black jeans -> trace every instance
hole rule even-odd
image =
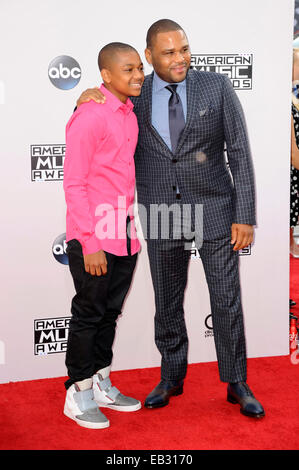
[[[81,244],[78,240],[74,239],[68,242],[67,250],[69,261],[69,266],[75,286],[76,294],[72,300],[71,310],[72,316],[70,324],[66,357],[65,361],[69,378],[65,383],[65,387],[69,388],[73,383],[91,377],[99,370],[111,364],[113,355],[112,348],[115,335],[116,320],[121,311],[125,297],[129,289],[138,255],[118,256],[105,252],[107,260],[107,274],[99,276],[89,274],[85,270]]]

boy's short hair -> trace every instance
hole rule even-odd
[[[138,53],[135,48],[128,44],[123,43],[119,42],[113,42],[104,46],[100,51],[98,57],[98,64],[100,71],[104,68],[108,68],[110,62],[113,58],[115,54],[119,52],[132,51]]]
[[[151,48],[153,44],[155,38],[158,33],[160,33],[172,31],[176,31],[180,30],[184,31],[182,27],[179,24],[172,20],[168,19],[161,19],[152,24],[148,30],[146,38],[146,42],[147,48]]]

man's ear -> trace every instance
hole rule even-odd
[[[148,64],[152,65],[152,54],[150,49],[148,48],[146,48],[145,51],[145,57],[148,63]]]
[[[109,83],[111,82],[111,74],[109,70],[104,68],[101,71],[101,75],[104,82]]]

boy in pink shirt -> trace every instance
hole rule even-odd
[[[121,394],[117,388],[112,386],[109,377],[113,353],[112,346],[115,334],[116,319],[121,312],[124,299],[130,286],[140,246],[136,233],[132,208],[134,201],[135,179],[134,154],[138,136],[138,125],[129,96],[139,96],[144,79],[143,65],[137,51],[131,46],[121,43],[110,43],[100,51],[98,60],[103,83],[100,90],[107,97],[104,105],[91,101],[81,106],[71,117],[66,128],[66,155],[64,167],[64,188],[67,207],[66,230],[69,265],[76,291],[71,307],[72,315],[70,326],[66,362],[69,378],[65,384],[67,390],[64,411],[65,415],[74,420],[81,426],[96,429],[109,427],[109,421],[98,407],[106,407],[120,411],[135,411],[141,408],[140,401]]]

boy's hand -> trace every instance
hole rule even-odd
[[[83,92],[80,96],[76,103],[78,107],[85,102],[89,102],[90,100],[94,100],[94,101],[102,104],[105,102],[106,98],[104,94],[98,88],[94,88],[88,89]]]
[[[244,224],[239,224],[233,223],[231,229],[231,244],[235,244],[234,249],[232,250],[237,251],[251,244],[253,240],[253,236],[254,230],[252,225]]]
[[[90,273],[91,275],[95,275],[99,276],[104,275],[107,273],[107,262],[106,258],[105,253],[103,250],[99,250],[98,252],[91,254],[84,255],[84,260],[85,268],[86,272]]]

